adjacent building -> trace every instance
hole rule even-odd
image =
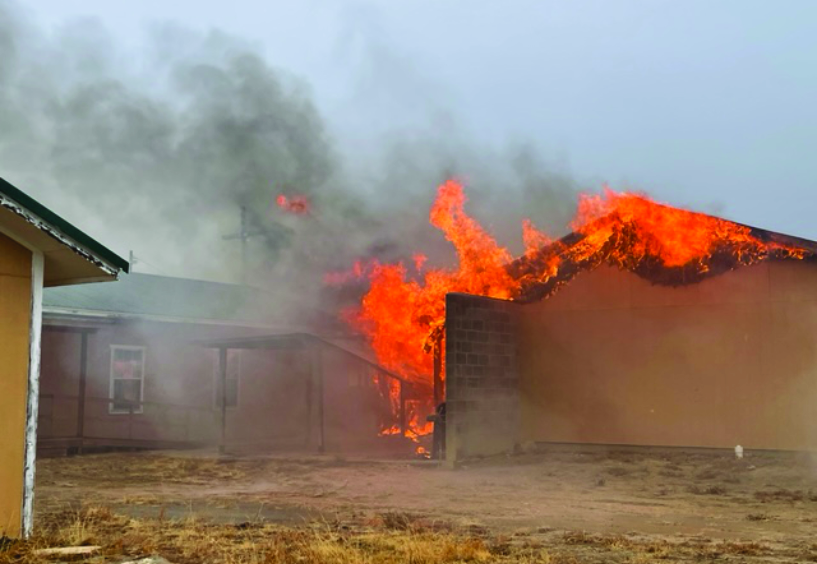
[[[84,285],[47,290],[44,299],[43,352],[39,420],[41,453],[53,455],[111,448],[181,448],[216,445],[232,451],[285,448],[330,449],[376,439],[383,422],[390,417],[388,394],[376,382],[397,377],[370,360],[353,338],[317,330],[326,326],[322,312],[302,307],[296,320],[280,318],[282,296],[247,286],[131,272],[114,285]]]
[[[115,281],[120,272],[129,270],[126,261],[36,201],[4,180],[0,178],[0,432],[0,535],[13,537],[30,533],[33,521],[33,504],[38,409],[43,289],[79,283]]]

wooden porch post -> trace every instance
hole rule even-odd
[[[227,351],[229,350],[223,347],[219,349],[219,369],[221,392],[221,436],[219,450],[219,454],[224,454],[226,450],[226,425],[227,403],[226,393],[227,377]]]
[[[319,439],[318,452],[323,453],[325,450],[325,416],[324,409],[325,405],[324,392],[324,379],[322,365],[321,345],[316,342],[314,346],[312,357],[312,374],[317,383],[319,431]]]
[[[433,350],[433,391],[434,409],[442,402],[443,396],[442,365],[442,350],[441,352],[442,337],[439,336],[434,339]]]
[[[313,397],[314,389],[313,382],[315,375],[314,367],[311,367],[308,375],[305,379],[305,391],[306,413],[306,429],[305,446],[309,447],[312,439],[313,419]],[[306,339],[302,340],[302,344],[304,351],[308,350]]]
[[[401,435],[406,436],[407,427],[406,422],[406,394],[405,388],[406,384],[402,380],[398,380],[399,384],[399,420]]]
[[[77,423],[77,437],[79,440],[78,451],[81,455],[83,451],[84,428],[85,416],[86,388],[87,380],[87,360],[88,334],[85,330],[80,333],[81,340],[80,361],[78,400]]]

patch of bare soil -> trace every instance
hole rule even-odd
[[[347,528],[351,535],[367,535],[375,531],[450,535],[459,540],[477,539],[491,557],[526,554],[529,562],[585,562],[692,561],[703,559],[746,561],[817,561],[817,468],[811,458],[787,454],[749,453],[741,461],[726,453],[688,453],[677,451],[620,451],[574,450],[475,460],[454,470],[421,463],[308,456],[236,458],[220,459],[207,453],[123,454],[44,460],[38,465],[37,508],[40,520],[89,507],[104,507],[119,519],[134,519],[140,522],[202,520],[218,530],[248,523],[256,527],[313,527],[315,523]]]

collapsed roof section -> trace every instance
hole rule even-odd
[[[606,264],[630,271],[656,284],[670,286],[692,284],[735,269],[768,260],[795,260],[812,261],[817,258],[817,242],[766,230],[711,216],[658,204],[638,196],[623,195],[635,202],[628,207],[622,205],[577,225],[576,230],[557,240],[531,251],[508,265],[508,272],[519,284],[514,300],[525,303],[540,300],[552,294],[580,273]]]

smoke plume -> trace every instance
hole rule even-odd
[[[362,255],[397,261],[420,249],[429,253],[432,263],[444,264],[453,257],[440,235],[427,225],[427,213],[437,184],[447,176],[458,176],[468,183],[472,213],[494,231],[502,242],[520,248],[520,218],[529,217],[546,230],[566,224],[576,188],[567,171],[542,160],[534,147],[521,143],[511,148],[479,147],[444,102],[435,101],[416,111],[429,117],[414,127],[378,131],[377,149],[352,155],[331,132],[332,115],[327,121],[318,109],[307,84],[264,59],[252,44],[219,32],[198,33],[170,24],[151,27],[142,50],[134,54],[123,48],[97,20],[72,21],[47,34],[8,0],[0,0],[0,147],[1,174],[121,254],[132,250],[144,262],[136,270],[233,282],[241,280],[240,242],[224,237],[239,231],[239,207],[248,209],[250,282],[312,299],[320,292],[323,271],[344,267]],[[365,69],[366,82],[380,85],[377,100],[389,100],[389,85],[407,86],[389,73],[418,76],[399,67],[400,56],[389,57],[372,23],[364,30],[351,30],[354,66]],[[274,204],[277,194],[306,196],[312,206],[309,215],[288,215]],[[400,109],[391,104],[369,104],[363,94],[352,112],[374,107],[372,119],[384,121]]]

